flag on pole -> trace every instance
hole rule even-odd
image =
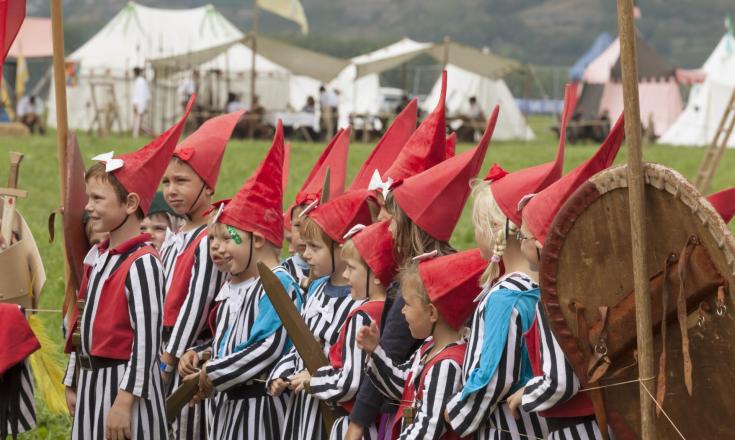
[[[297,23],[301,28],[302,34],[308,34],[308,22],[302,6],[300,0],[256,0],[257,6],[272,13]]]
[[[26,0],[0,0],[0,76],[2,73],[2,65],[25,17]]]
[[[16,103],[25,95],[26,87],[29,77],[28,67],[25,58],[23,54],[22,48],[19,48],[18,55],[16,63],[16,83],[15,87]]]

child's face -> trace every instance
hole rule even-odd
[[[320,239],[313,240],[305,240],[305,250],[303,257],[310,267],[310,273],[317,277],[331,275],[334,269],[333,264],[332,251],[329,245]]]
[[[224,242],[223,238],[227,231],[224,225],[220,223],[210,224],[208,231],[208,240],[211,260],[219,272],[229,272],[229,261],[225,258],[224,251]]]
[[[435,321],[432,317],[432,310],[433,306],[424,302],[421,297],[412,290],[410,286],[402,286],[402,294],[405,304],[401,311],[407,321],[412,337],[416,339],[423,340],[430,336],[432,332],[432,328]]]
[[[293,248],[293,251],[299,254],[303,257],[306,250],[306,245],[304,241],[301,236],[302,219],[299,215],[302,210],[302,206],[298,206],[293,208],[292,215],[292,222],[291,239],[290,248]]]
[[[392,215],[387,211],[385,204],[385,199],[381,191],[376,191],[376,199],[379,206],[379,212],[377,217],[377,221],[381,221],[391,219]]]
[[[166,236],[166,232],[170,227],[169,219],[165,213],[156,213],[146,217],[141,222],[141,233],[149,233],[152,237],[151,243],[155,249],[160,249]]]
[[[120,226],[126,219],[128,215],[126,204],[119,200],[114,188],[110,183],[97,178],[90,178],[86,183],[86,193],[88,197],[88,201],[85,209],[89,215],[89,219],[88,224],[92,232],[99,233],[106,233]]]
[[[177,160],[171,160],[166,170],[162,180],[164,198],[171,208],[179,215],[186,215],[197,210],[209,202],[209,196],[212,192],[207,188],[202,189],[204,182],[189,165]]]
[[[223,225],[224,233],[218,235],[222,240],[222,248],[223,262],[227,267],[226,271],[233,275],[237,275],[242,273],[248,269],[248,265],[252,265],[251,250],[250,241],[252,238],[250,233],[232,227],[232,233],[227,226]]]
[[[344,258],[345,268],[343,276],[347,279],[351,287],[351,297],[356,300],[362,300],[367,298],[369,294],[367,290],[367,285],[369,276],[369,272],[365,266],[360,260],[352,258]]]
[[[531,270],[535,271],[539,270],[540,259],[539,258],[542,247],[541,243],[535,239],[533,235],[528,228],[525,221],[524,221],[521,227],[521,251],[525,259],[529,262],[529,266]]]

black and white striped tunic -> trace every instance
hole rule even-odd
[[[326,356],[331,346],[338,341],[339,331],[356,301],[351,299],[349,286],[333,286],[326,277],[315,281],[309,290],[302,316],[312,333],[322,344]],[[322,417],[317,399],[306,393],[288,394],[288,405],[281,438],[293,440],[321,440],[323,428]],[[293,346],[288,354],[279,361],[269,375],[268,382],[280,378],[285,378],[305,369],[304,363]]]
[[[334,403],[348,402],[354,398],[364,378],[363,371],[367,362],[367,353],[358,348],[356,342],[357,331],[363,326],[369,326],[372,320],[366,312],[360,311],[355,313],[351,319],[343,325],[342,331],[346,332],[343,349],[342,358],[343,365],[340,369],[329,366],[323,367],[316,371],[310,381],[310,392],[313,397]],[[330,440],[341,440],[344,436],[349,420],[348,416],[343,416],[336,421],[330,434]],[[377,428],[374,424],[364,431],[364,438],[373,439],[377,437]],[[358,307],[368,300],[364,300],[356,303],[354,307]]]
[[[162,311],[164,276],[160,262],[155,256],[148,254],[136,259],[126,279],[125,293],[128,301],[128,312],[134,333],[131,358],[126,364],[90,371],[81,369],[77,385],[77,401],[72,430],[72,439],[101,439],[105,437],[107,414],[121,388],[136,396],[132,409],[131,430],[134,439],[165,439],[167,435],[164,410],[164,393],[158,366],[161,343]],[[98,312],[98,306],[104,282],[124,260],[127,254],[112,254],[106,250],[100,254],[95,246],[85,260],[93,263],[89,276],[85,308],[80,316],[81,351],[88,355],[94,339],[92,327]],[[63,381],[66,386],[74,386],[74,373],[77,359],[73,352]]]
[[[249,339],[253,325],[259,312],[259,302],[266,294],[258,277],[238,284],[225,283],[216,301],[222,301],[217,311],[217,325],[212,347],[213,351],[213,359],[206,366],[207,373],[220,395],[215,398],[216,406],[212,411],[212,418],[209,439],[276,439],[280,432],[286,407],[286,396],[273,397],[266,395],[244,399],[230,399],[224,392],[237,386],[246,385],[265,387],[264,380],[276,360],[281,357],[287,342],[287,333],[281,325],[273,334],[238,351],[236,347],[244,343]],[[291,291],[292,300],[296,303],[299,292]],[[283,267],[279,266],[273,272],[288,273]]]
[[[171,281],[177,258],[190,242],[197,236],[199,231],[207,225],[188,231],[177,231],[179,232],[168,231],[159,251],[159,255],[162,263],[166,280],[166,291],[168,291]]]
[[[545,421],[535,413],[521,412],[521,419],[515,420],[505,400],[510,396],[513,385],[519,381],[521,362],[521,352],[524,335],[522,330],[521,317],[514,308],[509,319],[507,343],[496,371],[486,387],[467,396],[465,400],[460,400],[460,393],[454,396],[447,407],[453,429],[461,436],[468,436],[472,434],[475,439],[513,440],[540,439],[546,438],[547,429]],[[505,275],[490,289],[486,288],[479,297],[479,303],[472,320],[471,331],[463,367],[463,375],[464,381],[476,367],[480,361],[484,337],[485,321],[485,310],[489,298],[495,290],[504,289],[525,291],[539,287],[525,274],[515,272]]]
[[[210,257],[208,238],[206,234],[199,242],[195,252],[188,292],[181,307],[175,324],[163,350],[179,359],[187,349],[212,338],[207,323],[211,306],[214,299],[225,280],[225,275],[216,268]],[[201,402],[193,407],[186,405],[174,423],[172,429],[176,439],[196,440],[204,437],[206,430],[205,403]],[[193,231],[193,235],[188,233],[179,233],[185,236],[184,250],[207,226],[202,226]],[[170,389],[174,390],[181,384],[182,379],[178,374],[174,374]],[[173,275],[172,271],[166,274],[168,287]],[[172,255],[174,246],[170,246]]]
[[[17,377],[20,386],[17,404],[18,404],[18,409],[15,420],[10,420],[10,408],[2,408],[0,410],[5,412],[4,416],[7,417],[6,430],[7,435],[12,435],[30,431],[36,427],[36,418],[34,392],[29,363],[29,358],[20,363],[15,365],[5,372],[5,379],[12,375]],[[6,437],[0,436],[1,439]],[[2,396],[7,398],[9,396]]]
[[[439,439],[447,430],[444,414],[447,403],[461,387],[462,379],[462,366],[452,359],[445,359],[434,363],[426,373],[421,398],[415,396],[414,400],[417,405],[413,423],[403,426],[399,439],[406,440]],[[418,381],[422,374],[426,361],[420,350],[416,351],[407,362],[397,366],[379,345],[368,363],[367,373],[380,392],[390,399],[401,402],[404,387],[413,387],[414,393],[418,388]],[[447,346],[443,350],[453,346],[466,343],[463,339]],[[411,373],[411,381],[407,383],[409,373]],[[426,351],[430,350],[434,346],[429,346]]]
[[[538,325],[543,375],[534,377],[526,384],[522,401],[522,408],[528,412],[535,412],[547,410],[572,398],[578,391],[580,387],[580,382],[573,369],[567,360],[561,347],[550,329],[546,315],[539,304],[536,310],[536,318]],[[549,432],[549,438],[555,440],[575,439],[576,440],[599,439],[603,438],[596,421],[592,419],[582,423],[567,427],[563,429]],[[614,439],[611,429],[609,438]]]
[[[281,264],[288,270],[291,275],[299,284],[301,286],[302,281],[308,278],[309,274],[310,268],[308,264],[298,253],[294,253],[293,255],[285,259]]]

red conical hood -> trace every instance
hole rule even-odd
[[[240,190],[225,207],[218,220],[220,222],[244,231],[261,233],[265,238],[277,247],[281,247],[283,239],[283,227],[282,204],[283,195],[282,182],[284,151],[284,144],[282,123],[279,119],[272,145],[266,156],[252,176],[248,179]]]
[[[394,247],[394,241],[389,229],[390,220],[385,220],[368,226],[351,237],[352,241],[360,255],[373,273],[380,281],[383,287],[387,288],[395,278],[398,272],[393,249]]]
[[[26,1],[18,0],[8,0],[6,1],[0,1],[0,77],[2,74],[2,67],[13,42],[16,37],[25,18],[26,12]]]
[[[374,196],[370,190],[356,190],[351,191],[329,201],[307,213],[307,216],[317,223],[324,232],[334,241],[340,243],[344,243],[344,236],[351,228],[358,224],[369,225],[372,223],[372,217],[369,205],[369,200],[374,200]]]
[[[435,258],[419,262],[418,268],[420,277],[430,301],[437,309],[439,313],[447,323],[455,329],[459,329],[473,313],[477,305],[474,300],[481,291],[479,279],[489,263],[481,257],[479,249],[473,249],[449,255]]]
[[[456,151],[457,136],[456,132],[451,132],[446,138],[446,158],[450,158],[456,155]]]
[[[446,159],[446,137],[445,104],[447,77],[446,71],[442,71],[442,86],[439,101],[433,112],[424,120],[407,141],[395,161],[385,173],[384,180],[391,179],[395,181],[407,178],[430,168]]]
[[[411,135],[416,130],[417,114],[417,101],[414,97],[394,120],[366,160],[356,175],[350,187],[351,190],[356,189],[367,189],[376,169],[381,177],[394,162]]]
[[[319,158],[304,182],[299,192],[297,193],[295,205],[308,204],[320,197],[325,176],[328,168],[330,173],[330,199],[344,193],[347,160],[349,147],[350,129],[349,127],[345,129],[340,129],[332,139]]]
[[[214,191],[215,189],[225,149],[237,122],[245,112],[245,109],[235,112],[215,117],[208,120],[176,147],[174,155],[188,164],[200,177],[208,187]]]
[[[707,196],[708,200],[722,217],[726,224],[730,222],[735,215],[735,188],[730,188]]]
[[[580,185],[599,172],[607,168],[613,163],[622,143],[624,136],[624,124],[622,114],[603,143],[592,157],[565,175],[556,182],[534,196],[523,209],[523,217],[528,228],[539,242],[544,243],[549,229],[559,209]]]
[[[484,134],[478,145],[474,148],[447,160],[421,173],[409,178],[398,184],[392,192],[393,196],[398,204],[412,221],[436,239],[445,242],[449,240],[470,192],[470,180],[476,176],[482,164],[494,130],[498,115],[499,108],[496,106],[489,120]]]
[[[537,193],[562,177],[565,145],[566,138],[565,134],[568,120],[571,115],[571,107],[575,100],[575,88],[569,84],[565,87],[564,108],[561,119],[560,136],[555,161],[519,170],[509,174],[502,178],[493,181],[490,186],[495,200],[499,207],[508,218],[512,222],[517,226],[521,225],[521,214],[518,208],[518,204],[524,196]]]
[[[188,116],[196,97],[194,94],[188,102],[184,114],[178,122],[145,146],[136,151],[124,154],[114,159],[112,152],[96,156],[92,159],[106,163],[106,170],[112,173],[128,192],[138,194],[140,201],[139,205],[144,215],[146,215],[165,171],[171,158]]]

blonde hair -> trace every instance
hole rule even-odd
[[[318,241],[322,241],[328,246],[332,247],[334,245],[334,241],[329,236],[314,220],[307,216],[303,218],[303,220],[300,231],[303,240]]]
[[[369,273],[370,268],[360,254],[357,248],[351,239],[349,239],[342,245],[341,252],[341,256],[343,260],[347,259],[351,259],[360,262]]]
[[[406,265],[401,269],[399,277],[401,289],[402,293],[406,291],[406,289],[410,290],[415,294],[426,304],[431,304],[427,293],[419,272],[417,263],[411,263]]]
[[[512,237],[519,231],[519,227],[509,220],[500,208],[492,193],[489,182],[481,180],[476,180],[471,183],[474,202],[472,212],[472,220],[475,227],[479,232],[477,241],[483,241],[482,244],[491,245],[493,250],[493,256],[487,268],[480,279],[481,285],[485,285],[500,276],[500,262],[507,246],[508,236]],[[493,231],[493,225],[500,225],[500,227]]]

